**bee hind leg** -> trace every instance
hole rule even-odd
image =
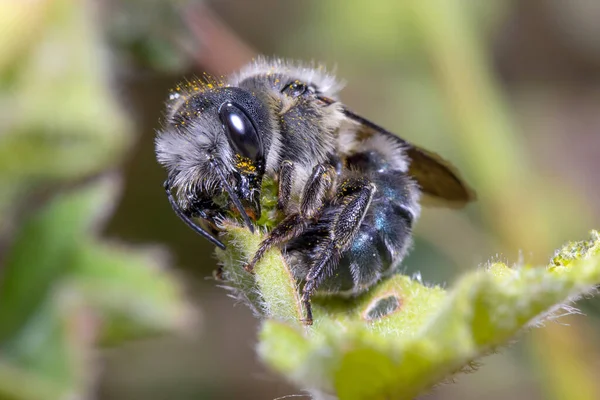
[[[300,321],[306,325],[313,325],[313,319],[311,302],[311,298],[318,286],[325,277],[323,273],[328,265],[336,264],[339,259],[339,255],[335,250],[334,242],[329,242],[320,253],[324,255],[317,264],[312,267],[311,268],[307,277],[303,288],[301,301],[305,310],[305,318]]]
[[[306,317],[302,322],[311,326],[313,321],[310,299],[319,285],[326,277],[326,272],[334,270],[343,253],[352,243],[368,210],[376,189],[375,185],[365,179],[344,182],[338,190],[338,197],[341,208],[331,223],[331,228],[329,236],[321,245],[322,249],[317,252],[316,262],[311,267],[305,279],[305,284],[302,291],[302,302],[305,308]]]
[[[334,185],[336,173],[335,169],[331,166],[326,164],[318,164],[313,170],[303,190],[299,212],[295,212],[289,215],[274,228],[269,234],[267,238],[262,241],[252,259],[245,267],[247,271],[251,272],[259,261],[270,248],[284,243],[301,235],[305,230],[310,221],[316,217],[322,208],[326,200],[331,194],[331,189]],[[289,161],[284,161],[281,166],[279,182],[279,196],[278,207],[284,210],[288,210],[291,194],[292,182],[294,167],[293,163]]]

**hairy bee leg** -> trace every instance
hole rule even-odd
[[[314,218],[322,207],[329,192],[334,183],[334,179],[336,175],[333,167],[322,164],[315,166],[304,188],[299,212],[289,215],[270,232],[267,238],[262,241],[252,259],[244,268],[251,273],[255,266],[269,249],[274,246],[279,245],[299,236],[303,233],[311,219]],[[286,174],[291,175],[291,172],[285,166]]]
[[[249,263],[244,266],[247,272],[252,272],[255,266],[262,258],[267,251],[272,247],[282,243],[300,235],[305,230],[305,220],[298,214],[292,214],[279,223],[260,244],[258,249]]]
[[[292,185],[294,174],[294,166],[293,162],[286,160],[281,163],[279,175],[278,198],[277,208],[283,211],[287,211],[292,192]]]
[[[331,194],[330,191],[335,185],[335,179],[337,175],[335,170],[331,165],[320,164],[314,167],[311,175],[306,183],[302,197],[300,208],[300,215],[306,219],[314,218],[319,212],[323,206],[326,198]]]
[[[326,257],[322,257],[319,263],[311,268],[307,277],[306,282],[303,288],[301,300],[305,310],[305,318],[301,322],[307,325],[312,325],[313,321],[311,298],[318,286],[318,285],[322,279],[322,272],[326,266],[336,262],[339,257],[335,250],[335,245],[333,241],[329,241],[321,253],[329,255]]]
[[[305,279],[306,282],[303,289],[302,298],[302,302],[306,311],[306,318],[302,321],[308,325],[312,325],[312,310],[310,299],[321,282],[325,278],[324,273],[327,269],[326,267],[338,262],[342,254],[352,243],[369,208],[372,199],[376,190],[376,186],[372,183],[366,180],[362,180],[355,182],[345,182],[339,189],[342,201],[342,209],[333,221],[330,236],[317,261],[311,268]],[[345,196],[342,194],[351,191],[354,193]]]

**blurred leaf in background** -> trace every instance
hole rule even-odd
[[[0,271],[0,399],[60,399],[82,397],[91,391],[97,370],[94,348],[97,343],[114,344],[129,338],[182,329],[190,323],[190,314],[179,284],[163,267],[165,257],[158,250],[148,251],[100,241],[96,236],[113,209],[121,181],[116,173],[105,173],[118,167],[131,141],[130,124],[115,101],[111,89],[107,56],[94,21],[92,5],[73,0],[36,1],[7,1],[0,6],[0,104],[0,205],[2,264]]]

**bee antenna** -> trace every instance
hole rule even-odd
[[[164,183],[164,187],[170,204],[177,216],[184,222],[193,230],[197,233],[205,238],[218,247],[224,250],[226,247],[223,243],[212,235],[210,233],[193,222],[185,212],[181,208],[175,200],[173,195],[171,191],[170,180],[171,179],[167,179]]]
[[[232,201],[240,213],[246,225],[249,229],[251,233],[254,233],[254,227],[250,219],[239,198],[231,186],[228,182],[220,168],[215,166],[215,169],[219,175],[225,189],[229,195]]]

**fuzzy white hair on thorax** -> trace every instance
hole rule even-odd
[[[318,91],[327,96],[336,99],[339,92],[344,86],[344,83],[338,80],[333,73],[328,72],[324,65],[315,62],[309,63],[298,62],[277,58],[272,58],[261,56],[255,59],[240,70],[237,74],[233,75],[229,81],[229,85],[233,86],[237,86],[246,79],[261,75],[266,76],[274,74],[281,74],[300,81],[308,85],[313,85]]]
[[[338,130],[338,149],[341,154],[349,154],[357,150],[357,124],[353,121],[345,120],[340,124],[340,128]]]
[[[373,150],[381,154],[383,159],[387,160],[389,163],[391,168],[407,173],[409,164],[408,159],[405,153],[405,150],[401,143],[393,138],[382,134],[376,134],[359,144],[362,150]]]

